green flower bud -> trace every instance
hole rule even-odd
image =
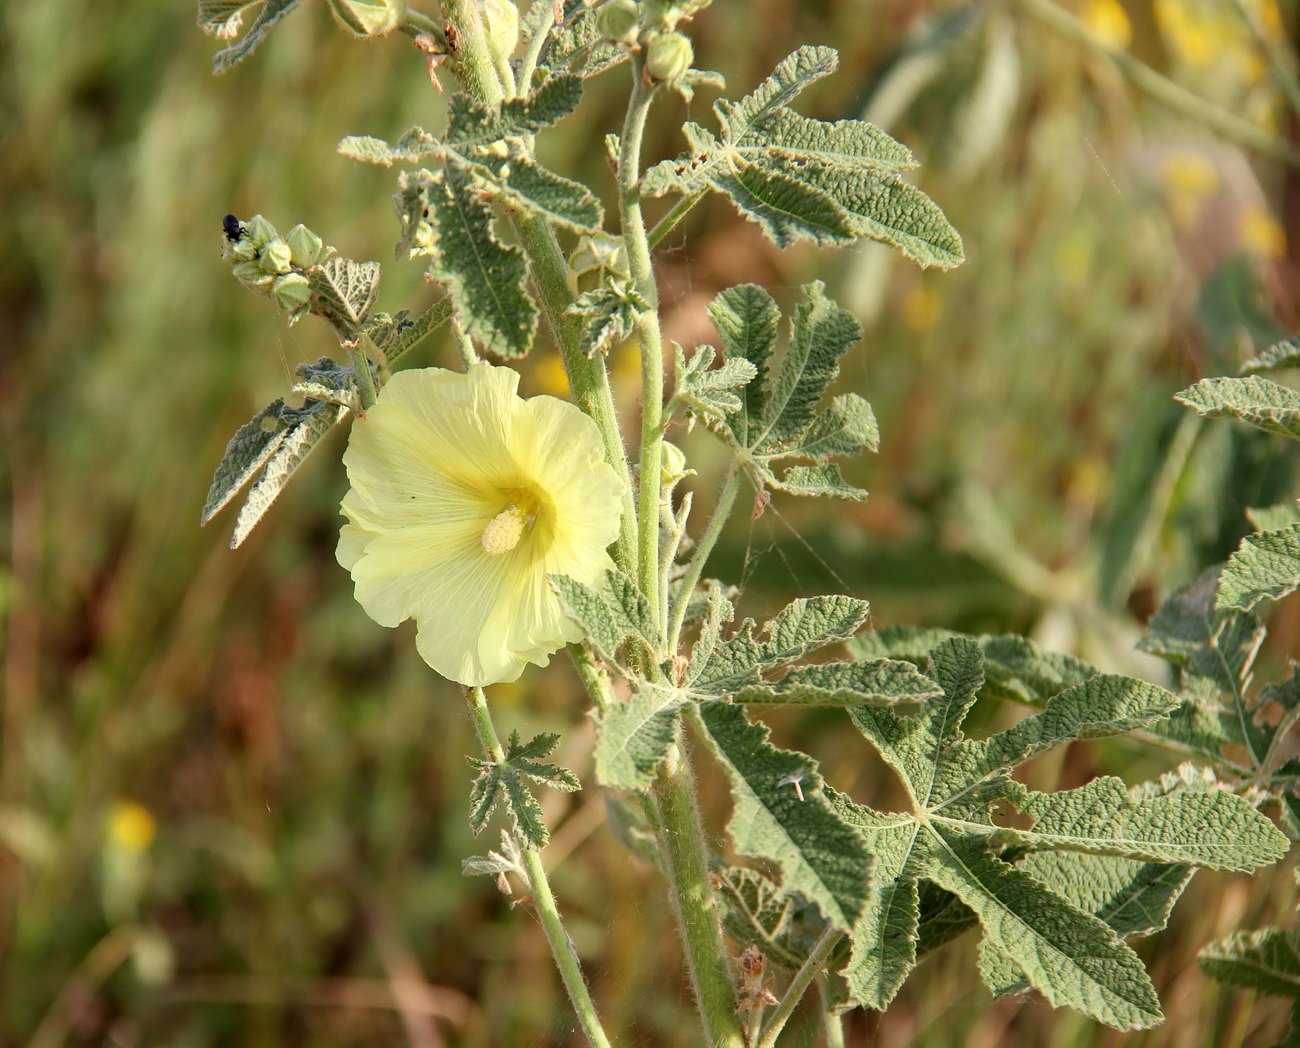
[[[406,18],[406,0],[329,0],[329,6],[337,22],[345,29],[359,37],[378,36],[389,32],[403,24]]]
[[[648,0],[649,21],[653,25],[672,32],[680,20],[689,18],[710,4],[713,0]]]
[[[622,42],[630,45],[636,42],[639,31],[639,13],[636,3],[631,0],[606,0],[597,13],[597,26],[604,37],[609,40]]]
[[[234,266],[232,270],[233,275],[245,286],[257,291],[264,292],[268,291],[275,277],[265,273],[256,261],[247,261]]]
[[[501,60],[508,60],[513,53],[518,42],[519,28],[518,10],[512,0],[485,0],[484,7],[485,28],[489,45],[496,57]]]
[[[319,236],[301,224],[293,227],[286,236],[285,241],[289,248],[293,265],[304,269],[316,264],[320,259],[324,243]]]
[[[274,279],[271,289],[272,294],[278,307],[284,310],[293,310],[307,303],[310,296],[310,283],[307,277],[299,273],[290,273]]]
[[[289,246],[281,239],[277,237],[264,245],[259,253],[258,264],[265,273],[274,275],[287,273],[291,269],[292,258]]]
[[[592,235],[583,235],[569,260],[569,267],[574,276],[581,276],[592,271],[603,270],[625,277],[628,275],[628,262],[625,244],[621,237],[602,231]]]
[[[683,452],[674,444],[664,441],[662,445],[661,471],[662,477],[662,485],[666,491],[671,491],[675,485],[687,476],[696,475],[696,470],[686,468],[686,458]]]
[[[685,72],[690,67],[694,57],[693,48],[689,39],[681,33],[672,32],[659,35],[651,42],[647,51],[646,69],[652,78],[659,80],[671,80]]]
[[[227,242],[226,249],[229,256],[240,262],[249,261],[255,258],[257,254],[257,248],[247,238],[243,238],[233,243]]]
[[[278,236],[277,232],[271,223],[259,214],[254,216],[244,224],[244,234],[243,241],[249,242],[259,251],[264,244]]]

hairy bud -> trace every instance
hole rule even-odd
[[[607,0],[597,12],[597,25],[603,36],[607,39],[624,43],[630,45],[636,42],[639,31],[639,13],[636,3],[631,0]]]
[[[694,57],[693,48],[689,39],[681,33],[672,32],[658,35],[649,45],[646,60],[646,71],[656,80],[670,80],[676,78],[689,69]]]
[[[290,251],[292,264],[300,268],[308,268],[322,260],[323,242],[319,236],[301,224],[297,224],[289,231],[285,238]]]
[[[281,239],[277,237],[264,245],[259,253],[258,264],[264,273],[275,275],[289,272],[292,265],[292,258],[289,246]]]
[[[338,24],[358,37],[369,37],[385,34],[400,26],[406,19],[406,0],[328,0],[330,8]]]

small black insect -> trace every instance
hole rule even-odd
[[[241,237],[243,232],[240,220],[234,214],[227,214],[223,219],[223,228],[225,236],[229,241],[233,242],[238,241]]]

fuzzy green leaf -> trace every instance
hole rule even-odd
[[[768,77],[752,92],[733,105],[725,102],[719,102],[717,108],[725,112],[727,125],[734,128],[746,128],[762,122],[795,99],[797,95],[817,80],[834,73],[838,65],[838,54],[832,47],[804,45],[800,47],[782,60]]]
[[[1300,930],[1278,928],[1266,928],[1255,932],[1240,932],[1205,947],[1198,956],[1199,966],[1208,974],[1221,981],[1275,995],[1300,998]]]
[[[824,705],[851,706],[865,703],[880,705],[919,701],[939,693],[939,687],[909,662],[883,660],[830,663],[791,669],[779,682],[744,685],[730,696],[735,703]]]
[[[1139,957],[1101,921],[1074,908],[1016,868],[987,853],[977,842],[939,832],[944,847],[933,850],[925,875],[960,898],[979,918],[986,942],[1011,959],[1053,1006],[1068,1006],[1117,1029],[1146,1029],[1163,1020],[1157,997]]]
[[[381,271],[378,262],[359,262],[336,256],[307,270],[311,293],[310,310],[329,322],[341,339],[347,341],[354,340],[367,319],[376,297]]]
[[[744,359],[754,367],[754,376],[745,387],[743,394],[744,410],[738,414],[732,428],[741,447],[750,448],[757,441],[768,398],[768,372],[776,341],[780,310],[771,295],[759,285],[747,284],[727,288],[713,300],[707,310],[725,348],[727,361]],[[750,427],[755,429],[751,438]]]
[[[1300,439],[1300,394],[1272,380],[1256,376],[1243,378],[1220,377],[1205,379],[1175,395],[1175,399],[1191,407],[1204,417],[1233,417],[1265,431]]]
[[[537,308],[525,286],[529,270],[523,254],[517,247],[503,245],[492,233],[492,210],[461,174],[448,167],[444,178],[426,181],[425,196],[437,246],[429,271],[446,287],[466,332],[482,344],[485,350],[508,357],[521,357],[530,347],[537,324]]]
[[[499,878],[504,874],[511,873],[526,881],[527,873],[523,863],[523,856],[518,844],[508,832],[502,830],[500,851],[488,851],[487,856],[473,856],[462,860],[462,875],[467,876],[487,875]]]
[[[540,65],[550,68],[570,71],[584,78],[596,75],[627,60],[629,56],[628,48],[604,37],[597,23],[597,8],[583,0],[564,0],[563,18],[553,29],[540,57]]]
[[[1264,599],[1276,600],[1300,588],[1300,524],[1292,524],[1277,530],[1261,532],[1245,537],[1237,550],[1230,557],[1221,574],[1217,602],[1219,608],[1233,608],[1248,611]]]
[[[1245,362],[1239,369],[1239,374],[1245,376],[1271,371],[1300,367],[1300,337],[1293,337],[1278,342],[1270,346],[1260,354]]]
[[[780,170],[749,165],[726,169],[718,165],[709,178],[710,185],[727,195],[744,216],[759,225],[776,246],[784,249],[800,239],[808,239],[820,245],[833,246],[851,242],[855,235],[852,220],[827,193]]]
[[[283,442],[286,434],[294,424],[293,416],[286,417],[284,401],[278,398],[239,428],[228,443],[221,461],[216,470],[201,513],[200,524],[205,526],[257,474]]]
[[[754,620],[746,619],[733,636],[706,651],[696,650],[689,678],[694,689],[705,694],[724,694],[743,685],[760,681],[762,672],[789,664],[811,651],[848,639],[860,629],[869,616],[869,605],[865,601],[845,596],[823,596],[795,600],[765,625],[759,636],[754,635]]]
[[[799,968],[807,956],[809,943],[804,942],[805,936],[800,935],[800,918],[805,908],[774,882],[757,871],[741,867],[728,867],[715,873],[713,880],[716,890],[724,905],[724,925],[728,933],[741,944],[757,946],[768,960],[791,970]]]
[[[824,464],[809,466],[794,466],[787,468],[778,476],[764,467],[758,471],[764,486],[790,494],[806,497],[829,497],[863,502],[868,496],[867,491],[847,483],[838,465]]]
[[[333,427],[347,415],[349,409],[339,404],[310,402],[291,416],[292,421],[262,467],[261,474],[251,488],[237,517],[230,548],[239,547],[266,513],[296,470]]]
[[[655,651],[653,639],[658,634],[645,598],[633,580],[621,572],[614,570],[607,572],[591,587],[566,576],[556,575],[548,576],[566,612],[583,630],[587,638],[606,661],[613,663],[620,647],[629,640],[639,643],[648,651]]]
[[[728,357],[719,368],[712,367],[718,353],[713,346],[698,345],[690,359],[686,358],[683,348],[675,345],[676,387],[674,397],[684,404],[691,415],[720,422],[728,416],[741,411],[744,405],[741,389],[756,376],[755,365],[743,357]]]
[[[511,205],[533,213],[556,225],[578,232],[595,232],[603,223],[603,210],[597,198],[581,183],[562,177],[522,154],[514,153],[505,162],[484,164]]]
[[[673,741],[684,701],[680,693],[672,689],[655,687],[645,682],[640,682],[626,700],[612,702],[603,710],[592,714],[597,736],[594,752],[597,779],[603,785],[617,789],[644,790],[653,782],[657,766],[665,757]]]
[[[580,343],[582,350],[589,358],[598,353],[607,353],[630,336],[639,317],[649,310],[648,304],[640,294],[624,282],[615,280],[596,289],[582,293],[567,310],[568,314],[585,318]]]
[[[544,732],[522,745],[517,732],[512,732],[507,744],[505,759],[499,762],[468,757],[468,761],[479,773],[471,788],[469,822],[475,834],[482,832],[493,810],[500,804],[508,811],[517,835],[534,848],[545,846],[549,836],[543,821],[543,811],[528,787],[529,780],[566,792],[580,789],[580,782],[572,772],[537,759],[548,755],[558,742],[559,734]]]
[[[463,152],[480,147],[490,147],[503,138],[527,136],[557,122],[576,108],[582,94],[582,80],[577,76],[559,75],[550,78],[529,96],[522,98],[512,98],[493,105],[460,92],[450,96],[446,142]]]
[[[706,739],[730,780],[735,808],[727,828],[738,854],[772,861],[782,872],[782,891],[800,894],[815,904],[828,922],[846,931],[855,926],[869,898],[871,859],[861,837],[837,815],[823,794],[816,762],[802,754],[777,749],[768,742],[769,728],[748,722],[741,707],[721,702],[706,702],[699,707],[699,719]]]
[[[376,314],[365,326],[364,331],[380,354],[384,362],[390,366],[431,334],[449,322],[455,311],[451,300],[444,298],[430,307],[415,320],[410,320],[404,310],[390,317],[386,314]]]
[[[213,69],[216,74],[224,73],[250,55],[262,42],[278,21],[299,4],[300,0],[198,0],[198,25],[205,33],[231,42],[214,56]],[[237,39],[245,13],[256,7],[257,12],[244,35]]]

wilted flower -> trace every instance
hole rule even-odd
[[[462,684],[478,686],[517,679],[527,662],[544,665],[553,651],[581,636],[546,581],[547,574],[562,574],[590,584],[613,564],[605,550],[618,535],[624,481],[605,463],[597,425],[571,404],[545,395],[525,400],[516,395],[518,376],[512,369],[478,363],[465,374],[434,368],[399,372],[384,386],[377,403],[355,422],[344,460],[352,487],[341,506],[349,522],[342,528],[336,556],[355,581],[357,600],[374,620],[389,627],[414,617],[419,654],[439,673]]]

